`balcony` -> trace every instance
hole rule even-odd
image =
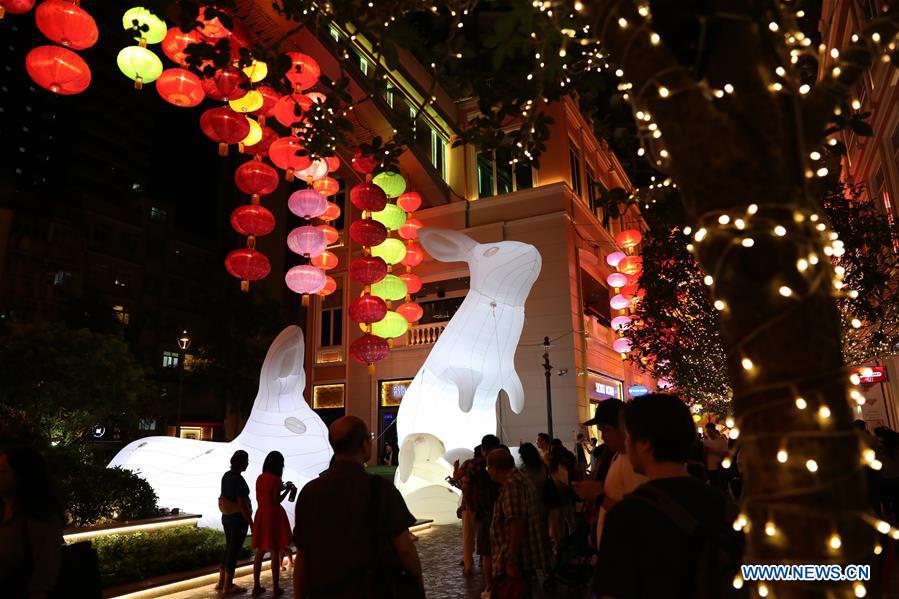
[[[395,339],[393,342],[393,349],[414,348],[425,347],[433,345],[439,338],[449,322],[437,322],[435,323],[416,325],[412,326],[405,335]]]

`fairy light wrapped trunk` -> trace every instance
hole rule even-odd
[[[841,352],[840,321],[834,298],[845,292],[824,250],[834,243],[816,198],[820,196],[819,179],[828,172],[810,155],[824,145],[826,125],[866,69],[895,43],[897,0],[879,2],[886,16],[838,51],[836,62],[814,89],[802,82],[790,59],[790,50],[806,47],[792,11],[777,4],[751,1],[715,4],[706,22],[714,26],[714,40],[703,55],[702,80],[676,58],[681,48],[670,29],[654,27],[650,3],[627,0],[588,0],[582,4],[610,61],[621,73],[626,96],[633,106],[649,159],[672,176],[695,223],[693,249],[706,274],[714,300],[721,306],[721,328],[734,394],[732,403],[745,483],[741,517],[733,525],[746,531],[748,544],[743,563],[821,564],[873,563],[880,546],[877,534],[899,532],[869,515],[862,468],[870,456],[851,427],[853,392]],[[736,576],[733,586],[751,588],[757,596],[794,597],[860,597],[868,593],[864,582],[821,582],[810,585],[747,582]]]

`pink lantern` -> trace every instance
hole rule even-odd
[[[619,331],[623,330],[629,326],[632,320],[629,316],[617,316],[611,320],[611,325],[614,330]]]
[[[610,274],[607,278],[607,282],[609,286],[616,289],[620,288],[624,286],[628,283],[628,276],[622,273],[617,272]]]
[[[606,261],[611,267],[616,268],[622,259],[623,259],[627,256],[622,252],[617,251],[607,254]]]
[[[315,159],[309,167],[303,170],[295,172],[295,176],[306,181],[316,181],[326,176],[329,172],[327,162],[323,159]]]
[[[298,190],[292,193],[288,200],[288,208],[294,214],[300,217],[308,220],[323,215],[328,208],[328,202],[320,193],[311,188]]]
[[[614,309],[618,310],[622,310],[628,308],[631,302],[621,294],[617,294],[610,301],[610,306]]]
[[[301,294],[314,294],[320,292],[325,286],[327,282],[327,277],[321,269],[311,265],[301,265],[292,267],[286,274],[285,279],[286,283],[289,288],[296,293]]]
[[[309,258],[317,256],[324,252],[328,244],[326,234],[322,230],[315,226],[308,225],[295,228],[288,234],[287,241],[288,247],[295,253]]]
[[[629,353],[632,349],[632,343],[630,339],[626,337],[622,337],[614,340],[612,347],[616,352],[624,354]]]

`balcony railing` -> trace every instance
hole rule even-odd
[[[439,338],[446,327],[447,322],[441,322],[419,325],[415,325],[411,327],[404,337],[400,337],[394,341],[394,348],[409,347],[419,347],[433,345]]]

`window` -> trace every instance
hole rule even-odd
[[[63,270],[59,270],[54,273],[53,278],[53,285],[57,287],[61,287],[66,288],[71,284],[73,276],[72,272],[67,271]]]
[[[120,323],[126,326],[130,324],[130,314],[126,308],[120,305],[116,305],[112,307],[114,319]]]
[[[360,63],[359,64],[360,69],[363,75],[368,76],[369,72],[369,63],[360,53],[359,58]]]
[[[345,405],[345,384],[339,383],[340,384],[313,385],[312,401],[314,409],[328,409],[343,408]]]
[[[586,179],[586,188],[588,204],[592,213],[601,221],[601,208],[596,205],[597,196],[595,171],[590,163],[585,163]]]
[[[177,368],[179,363],[179,355],[177,352],[167,351],[163,351],[162,360],[162,364],[163,368]]]
[[[334,25],[330,25],[329,28],[329,33],[332,38],[335,42],[339,42],[340,38],[340,34],[338,30]]]
[[[579,151],[575,146],[571,145],[569,147],[569,154],[571,174],[571,184],[572,188],[577,195],[581,196],[582,192],[581,179],[581,163]]]
[[[154,222],[161,223],[165,223],[167,219],[167,210],[157,207],[151,207],[149,213],[150,220]]]
[[[533,176],[531,164],[513,163],[511,150],[507,148],[499,148],[494,151],[477,153],[477,163],[478,193],[479,197],[487,197],[509,193],[519,190],[533,187]]]
[[[138,424],[138,430],[145,431],[156,431],[156,419],[139,419]]]
[[[446,168],[445,164],[446,150],[446,142],[419,112],[418,114],[413,106],[409,106],[409,114],[413,119],[413,138],[416,146],[427,158],[438,172],[442,179],[446,180]]]
[[[380,381],[380,403],[381,407],[397,407],[400,405],[405,393],[413,379],[404,379],[400,380]]]
[[[339,288],[335,292],[322,299],[321,321],[320,334],[320,347],[325,347],[338,346],[342,345],[342,330],[343,326],[342,303],[342,293]]]
[[[388,105],[392,108],[394,108],[394,93],[392,84],[388,83],[387,82],[385,90],[385,100]]]
[[[609,327],[612,316],[609,303],[610,297],[610,293],[608,288],[590,275],[587,271],[580,269],[583,306],[584,313],[594,317],[602,324]]]

